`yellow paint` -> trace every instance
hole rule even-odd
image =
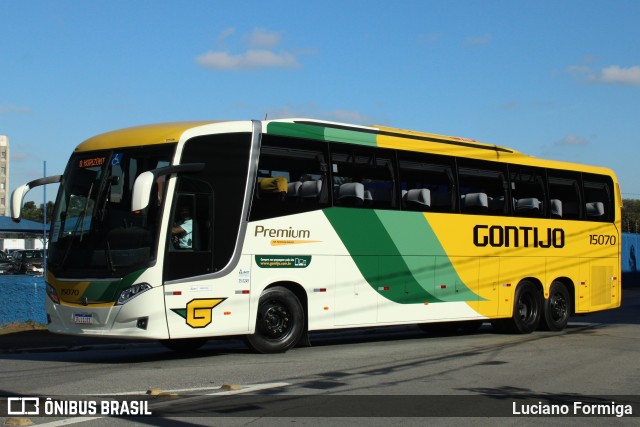
[[[573,284],[575,290],[576,312],[583,312],[618,307],[620,303],[619,281],[613,279],[619,272],[618,245],[590,245],[589,234],[618,235],[615,224],[576,221],[473,215],[455,215],[455,226],[452,226],[452,216],[447,214],[425,213],[426,217],[462,281],[467,284],[477,284],[478,295],[485,301],[467,303],[475,310],[487,317],[510,316],[513,308],[512,303],[518,283],[527,278],[541,283],[544,296],[548,297],[549,287],[554,280],[566,278]],[[534,247],[530,233],[529,246],[525,248],[523,235],[519,236],[518,248],[511,239],[511,247],[476,246],[474,242],[474,227],[479,224],[488,226],[537,227],[540,232],[540,239],[546,241],[546,234],[541,233],[549,228],[561,228],[564,232],[564,244],[562,248],[550,248]],[[591,283],[593,274],[599,275],[597,284],[592,284],[593,289],[580,283],[584,282]],[[479,265],[474,259],[481,260]]]
[[[86,140],[76,147],[75,152],[79,152],[108,149],[116,147],[120,148],[169,143],[176,143],[184,132],[189,129],[202,125],[215,123],[216,122],[195,121],[191,122],[182,122],[155,124],[128,128],[112,131],[95,136]]]
[[[212,310],[224,300],[224,298],[216,298],[214,299],[195,299],[189,302],[186,307],[187,313],[186,323],[193,328],[202,328],[208,326],[212,321]]]
[[[318,240],[271,240],[270,243],[271,246],[278,246],[289,245],[300,244],[313,243],[322,242]]]

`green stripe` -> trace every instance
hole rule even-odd
[[[386,298],[397,303],[409,304],[414,303],[456,301],[477,301],[479,297],[463,283],[423,214],[414,212],[379,211],[364,209],[331,208],[323,211],[352,257],[361,273],[370,286]],[[389,290],[380,290],[386,286]]]
[[[267,133],[290,137],[301,138],[325,141],[330,141],[348,143],[362,145],[373,146],[377,145],[375,134],[358,132],[353,130],[339,129],[313,125],[294,123],[271,122],[267,126]]]
[[[318,126],[313,126],[301,124],[289,123],[273,122],[268,124],[267,129],[267,133],[291,137],[311,139],[324,141],[324,127]]]
[[[127,275],[121,280],[119,280],[107,283],[103,282],[91,282],[88,286],[83,295],[85,297],[92,303],[100,303],[115,302],[118,298],[122,290],[132,285],[140,276],[145,270],[143,269]]]

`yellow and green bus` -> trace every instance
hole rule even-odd
[[[59,182],[49,241],[46,279],[48,328],[55,333],[159,340],[173,349],[195,349],[212,337],[244,335],[251,349],[264,353],[285,351],[309,343],[309,331],[417,323],[424,329],[474,329],[486,321],[503,331],[529,333],[537,329],[562,331],[571,315],[619,307],[621,302],[620,263],[620,189],[613,171],[605,168],[538,159],[505,147],[465,139],[377,126],[369,127],[307,119],[280,120],[166,123],[119,130],[92,137],[75,148],[63,175],[37,179],[14,190],[11,215],[18,221],[25,193],[34,186]]]

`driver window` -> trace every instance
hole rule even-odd
[[[165,277],[169,280],[206,274],[212,272],[212,219],[213,193],[209,185],[205,181],[186,176],[178,178],[177,188],[171,213],[171,222],[167,239],[167,261],[165,265]]]

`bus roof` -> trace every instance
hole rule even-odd
[[[123,147],[169,143],[177,143],[184,131],[203,125],[217,123],[214,121],[191,121],[187,122],[177,122],[154,124],[126,128],[107,132],[87,139],[76,147],[75,152],[91,151],[111,148],[115,146]]]
[[[266,133],[295,137],[332,141],[420,152],[494,161],[502,161],[525,165],[572,170],[613,175],[612,171],[608,168],[561,161],[543,159],[532,156],[507,147],[489,144],[465,138],[413,131],[383,126],[361,126],[299,118],[301,119],[285,119],[266,122]]]
[[[454,156],[485,160],[509,162],[526,165],[592,172],[613,175],[612,170],[602,167],[537,158],[507,147],[480,142],[472,139],[421,132],[383,126],[365,126],[303,118],[288,118],[263,121],[263,133],[324,141],[340,142],[361,145]],[[184,132],[197,127],[222,123],[229,123],[229,121],[185,121],[138,126],[107,132],[88,139],[76,147],[75,151],[79,152],[121,147],[174,143],[178,142]]]

